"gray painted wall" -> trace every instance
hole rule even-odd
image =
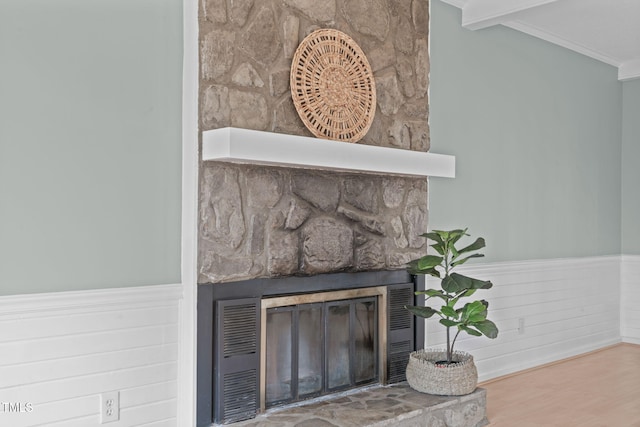
[[[623,83],[622,160],[622,253],[629,255],[640,255],[640,169],[638,165],[640,158],[640,79]]]
[[[177,0],[55,0],[2,0],[0,8],[0,295],[179,282],[180,276],[180,167],[181,1]],[[640,81],[618,83],[616,69],[503,27],[471,32],[460,28],[459,10],[432,0],[431,103],[432,151],[457,155],[458,177],[453,180],[431,178],[430,227],[470,226],[470,233],[488,238],[487,261],[512,260],[597,255],[640,252],[639,199],[634,188],[640,175],[633,163],[640,155]]]
[[[0,295],[169,283],[180,282],[182,18],[182,0],[1,0],[0,8]]]
[[[457,177],[452,180],[434,178],[430,180],[430,228],[469,227],[470,234],[487,238],[486,261],[502,261],[619,254],[621,229],[621,141],[622,87],[615,68],[504,27],[496,27],[474,32],[461,29],[459,9],[434,0],[432,4],[431,29],[431,152],[451,154],[457,156]]]

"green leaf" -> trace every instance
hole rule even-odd
[[[434,314],[439,313],[438,311],[430,307],[420,306],[405,306],[404,308],[411,312],[413,314],[419,317],[425,318],[429,318],[433,316]]]
[[[466,332],[471,335],[476,336],[480,336],[483,334],[475,330],[464,325],[459,325],[458,328],[465,331]]]
[[[454,308],[456,304],[457,304],[460,298],[459,295],[458,297],[450,299],[447,304],[450,307]],[[458,313],[461,310],[457,310]]]
[[[431,289],[426,289],[428,290],[423,290],[415,291],[414,294],[417,295],[427,295],[431,297],[437,296],[440,295],[444,295],[442,291],[441,290]]]
[[[434,268],[426,270],[420,270],[416,269],[410,265],[409,264],[408,269],[408,270],[411,274],[416,275],[430,275],[432,276],[440,279],[440,275],[439,271]]]
[[[478,289],[468,289],[463,295],[463,297],[469,297],[473,295],[477,290]]]
[[[487,314],[487,310],[484,304],[480,301],[475,301],[466,304],[463,308],[461,314],[462,320],[469,323],[478,322],[485,320]]]
[[[435,255],[425,255],[417,260],[418,262],[417,264],[418,268],[423,269],[428,269],[441,265],[442,261],[443,261],[443,257]]]
[[[427,274],[430,275],[439,279],[441,278],[440,273],[439,271],[434,268],[429,270],[428,270],[423,274]]]
[[[434,241],[440,244],[443,244],[444,242],[441,236],[438,232],[428,232],[430,233],[426,233],[419,235],[421,236]]]
[[[445,305],[446,306],[441,307],[441,312],[444,316],[457,319],[459,315],[453,308]]]
[[[460,291],[465,289],[463,285],[459,282],[458,282],[450,275],[446,276],[442,279],[441,286],[445,292],[450,293],[455,293],[460,292]]]
[[[486,246],[485,239],[481,237],[477,238],[475,242],[459,250],[458,249],[459,254],[463,254],[472,251],[478,250],[485,247]]]
[[[439,273],[435,269],[435,267],[440,265],[444,258],[434,255],[426,255],[418,259],[413,260],[408,263],[408,268],[412,274],[428,274],[435,275],[432,273],[436,273],[435,277],[439,277]]]
[[[468,234],[466,233],[467,229],[455,229],[457,230],[452,230],[448,232],[448,236],[449,244],[453,246],[459,239]]]
[[[450,251],[452,255],[452,260],[457,258],[459,255],[455,247],[451,244],[449,247]]]
[[[431,245],[429,245],[441,255],[443,256],[445,255],[445,251],[444,246],[442,243],[436,243]]]
[[[472,282],[467,278],[456,273],[452,273],[451,275],[444,277],[441,283],[441,286],[445,292],[450,293],[458,293],[465,290],[472,288]]]
[[[449,232],[444,230],[432,230],[432,232],[428,233],[427,233],[432,240],[443,242],[447,240],[448,240]]]
[[[449,319],[441,319],[440,318],[439,323],[447,327],[452,327],[459,326],[459,322],[454,321]]]
[[[484,254],[473,254],[465,258],[452,262],[452,264],[450,264],[454,267],[463,264],[472,258],[477,258],[484,257]]]
[[[494,285],[489,281],[485,281],[472,278],[456,273],[451,273],[451,275],[443,279],[441,285],[445,292],[452,293],[457,293],[469,289],[489,289]]]
[[[479,330],[484,335],[491,339],[495,339],[498,334],[498,329],[496,325],[492,321],[485,319],[484,321],[476,323],[477,324],[472,325]]]
[[[417,291],[416,290],[415,295],[426,295],[430,298],[435,297],[443,299],[445,301],[448,299],[447,295],[440,290],[430,289],[427,290],[423,291]]]
[[[475,324],[483,321],[486,320],[487,313],[485,312],[474,314],[468,317],[467,322],[467,323],[471,324]]]

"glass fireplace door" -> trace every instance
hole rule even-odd
[[[265,406],[270,407],[306,399],[378,381],[378,323],[377,296],[344,300],[302,304],[267,309],[266,326],[266,371]]]
[[[306,304],[299,309],[298,336],[298,365],[297,369],[298,377],[298,395],[302,398],[317,395],[322,392],[323,384],[323,355],[321,351],[323,339],[322,328],[322,304]]]

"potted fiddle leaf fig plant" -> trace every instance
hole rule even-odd
[[[425,295],[427,300],[437,300],[439,304],[426,306],[406,306],[405,308],[415,315],[426,319],[438,315],[440,324],[446,328],[446,349],[424,349],[411,353],[407,371],[407,379],[411,387],[422,392],[440,395],[464,395],[474,391],[477,384],[477,371],[471,355],[454,349],[457,338],[462,332],[475,336],[485,336],[492,339],[498,336],[498,327],[487,318],[488,301],[484,300],[465,301],[479,290],[489,289],[494,285],[489,281],[476,279],[452,271],[457,267],[471,259],[485,256],[476,252],[485,246],[485,240],[480,237],[470,244],[460,248],[456,247],[462,237],[468,236],[467,229],[457,229],[448,231],[436,230],[420,235],[435,243],[428,245],[438,253],[434,255],[429,254],[408,263],[409,273],[429,275],[440,279],[440,289],[428,289],[424,291],[417,291],[416,294]]]

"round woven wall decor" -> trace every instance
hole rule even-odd
[[[363,138],[369,129],[374,118],[376,106],[376,88],[370,65],[362,50],[351,37],[337,30],[331,29],[320,29],[311,33],[300,43],[293,57],[290,78],[291,93],[295,108],[305,125],[316,137],[349,142],[355,142]]]

